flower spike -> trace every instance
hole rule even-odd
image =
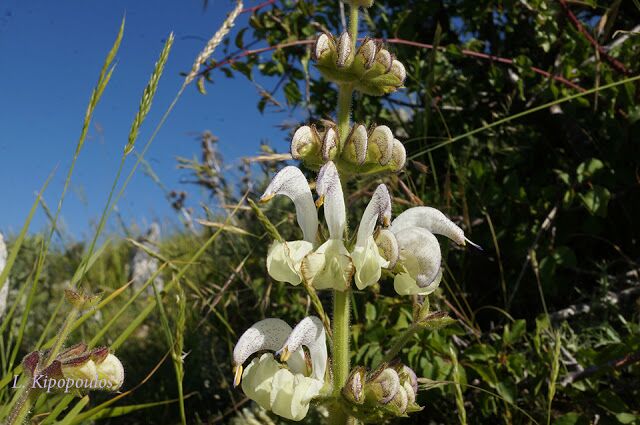
[[[290,198],[294,202],[297,220],[303,232],[304,240],[311,243],[315,242],[318,224],[317,213],[314,204],[312,194],[306,179],[301,170],[293,166],[287,166],[278,172],[269,185],[260,200],[262,202],[266,202],[277,195],[284,195]]]

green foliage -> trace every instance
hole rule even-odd
[[[470,238],[484,247],[484,254],[473,251],[447,256],[443,283],[425,312],[395,294],[388,276],[374,291],[353,293],[352,359],[356,363],[373,369],[385,360],[385,348],[407,339],[397,356],[419,374],[421,387],[418,402],[427,408],[402,422],[591,424],[640,423],[638,278],[640,215],[637,172],[640,168],[638,82],[623,80],[639,70],[637,35],[614,45],[613,32],[633,28],[640,14],[634,2],[572,2],[568,8],[600,45],[612,47],[603,56],[575,25],[561,1],[377,1],[363,16],[367,29],[378,37],[396,40],[386,45],[407,65],[406,88],[390,97],[357,99],[354,120],[389,125],[401,137],[412,160],[400,178],[392,181],[396,213],[413,204],[434,205],[456,218]],[[123,396],[96,394],[80,399],[58,394],[37,401],[34,411],[43,421],[158,423],[184,422],[178,405],[183,404],[187,422],[279,423],[272,417],[247,406],[231,385],[230,356],[238,331],[265,317],[303,318],[312,308],[330,310],[330,296],[270,281],[264,265],[270,234],[294,240],[295,218],[290,203],[279,198],[259,209],[236,192],[257,200],[277,164],[268,161],[252,168],[238,187],[207,160],[182,162],[219,204],[236,208],[208,214],[201,234],[178,230],[159,245],[160,274],[169,285],[154,296],[127,286],[132,244],[117,237],[94,250],[103,222],[92,243],[50,245],[59,211],[53,216],[51,234],[26,236],[26,229],[9,242],[9,264],[0,278],[10,276],[12,302],[0,327],[1,415],[14,394],[8,385],[20,369],[19,360],[32,349],[51,346],[66,314],[62,295],[69,282],[81,282],[102,297],[95,310],[85,312],[73,326],[69,343],[84,340],[115,347],[128,372]],[[204,79],[214,80],[216,68],[229,78],[239,74],[254,82],[274,83],[274,91],[260,91],[257,108],[264,111],[274,105],[303,108],[310,119],[330,117],[337,94],[309,63],[310,50],[298,41],[311,39],[320,31],[342,32],[338,2],[321,0],[312,2],[279,1],[256,10],[226,49],[233,61],[210,62]],[[112,49],[92,96],[75,156],[82,147],[92,113],[111,75]],[[132,127],[132,138],[148,110],[170,43],[166,44]],[[257,42],[279,47],[267,55],[242,54]],[[350,198],[350,221],[358,220],[365,202]],[[435,312],[449,312],[421,328],[412,322]],[[129,180],[129,175],[116,199],[105,206],[105,221]],[[368,177],[357,183],[367,191],[376,180]],[[315,422],[323,423],[323,411],[313,412]],[[614,57],[628,72],[611,64]]]

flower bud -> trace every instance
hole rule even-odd
[[[392,156],[393,145],[394,137],[392,132],[389,127],[382,125],[384,126],[379,126],[374,129],[369,136],[367,148],[370,160],[375,160],[381,165],[386,165],[391,160]]]
[[[352,54],[352,47],[351,38],[348,32],[344,32],[338,40],[337,51],[337,56],[336,65],[340,68],[348,67],[351,63],[353,59]]]
[[[331,54],[331,50],[335,50],[335,43],[331,36],[323,33],[319,35],[316,41],[314,48],[314,52],[315,60],[318,61],[325,59],[326,56]]]
[[[404,168],[406,161],[406,151],[403,144],[399,141],[396,138],[393,143],[392,150],[392,155],[391,160],[393,171],[397,172]]]
[[[332,160],[336,156],[338,140],[338,134],[335,127],[330,127],[326,132],[323,139],[322,148],[322,157],[324,161],[328,161]]]
[[[388,407],[395,415],[399,416],[404,415],[407,410],[409,403],[409,398],[407,394],[406,390],[404,386],[399,386],[398,390],[390,402]]]
[[[366,368],[358,366],[351,373],[345,385],[342,390],[342,394],[346,399],[352,403],[356,404],[360,404],[364,403],[365,397],[364,388],[365,376]]]
[[[390,71],[393,75],[397,77],[400,82],[401,86],[404,82],[406,78],[406,71],[404,65],[399,61],[394,59],[392,62],[391,66]]]
[[[30,353],[23,358],[22,363],[24,369],[29,375],[33,376],[40,360],[40,352],[36,351]]]
[[[392,55],[385,49],[381,49],[377,52],[376,56],[375,61],[383,67],[385,73],[390,71],[391,67],[392,67],[393,59]]]
[[[376,53],[378,49],[377,43],[373,39],[369,39],[364,41],[362,45],[359,48],[357,54],[362,57],[364,68],[368,70],[372,67],[375,61],[376,57]]]
[[[75,380],[84,380],[89,381],[96,380],[98,376],[95,363],[90,358],[90,354],[86,354],[81,356],[61,362],[61,368],[64,378]]]
[[[385,368],[380,373],[375,375],[365,386],[365,392],[367,399],[371,399],[381,404],[387,404],[393,399],[401,386],[398,374],[393,368]]]
[[[108,388],[112,391],[117,391],[123,384],[125,375],[124,368],[119,359],[113,354],[109,353],[103,360],[103,361],[95,365],[98,380],[104,379],[109,383]]]
[[[319,142],[319,137],[317,131],[314,126],[302,126],[296,130],[292,139],[291,146],[291,154],[294,159],[299,159],[318,150]]]
[[[342,155],[345,159],[352,163],[356,163],[361,166],[365,162],[367,153],[368,136],[366,128],[363,124],[355,124],[346,142]]]

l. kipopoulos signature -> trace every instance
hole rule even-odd
[[[35,375],[25,384],[30,385],[31,388],[45,390],[48,394],[52,391],[64,391],[64,393],[75,390],[85,391],[92,390],[109,390],[115,385],[107,379],[82,379],[62,378],[58,379],[39,374],[40,375]],[[25,385],[20,385],[18,381],[20,375],[14,375],[13,383],[11,388],[16,389],[21,388]]]

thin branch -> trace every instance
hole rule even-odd
[[[591,366],[583,370],[568,374],[563,380],[561,384],[565,386],[580,380],[586,379],[599,373],[607,371],[611,369],[619,369],[640,361],[640,350],[616,359],[612,360],[600,365]]]
[[[222,66],[231,64],[245,57],[256,55],[275,50],[280,49],[304,45],[310,45],[314,43],[316,39],[307,39],[283,43],[256,49],[245,50],[237,54],[227,56],[220,62],[211,64],[203,69],[200,73],[200,76]],[[554,80],[567,86],[582,92],[587,91],[583,87],[561,76],[552,74],[538,67],[530,67],[531,71],[540,75]],[[465,56],[473,57],[494,62],[510,65],[514,65],[514,60],[497,56],[487,54],[466,49],[462,49],[461,53]],[[418,42],[397,38],[392,38],[387,40],[377,39],[392,44],[398,44],[405,45],[427,49],[432,49],[436,48],[432,44]],[[444,52],[447,52],[447,47],[440,45],[437,49]]]
[[[466,49],[462,49],[461,52],[463,55],[491,61],[510,65],[514,65],[514,60],[497,56],[487,54]],[[552,74],[540,68],[532,66],[530,68],[533,72],[548,78],[552,79],[568,86],[582,92],[587,91],[584,88],[561,76]],[[385,40],[391,44],[400,44],[423,48],[430,49],[436,48],[430,44],[396,38]],[[441,46],[436,49],[442,51],[446,51],[447,47]]]
[[[242,9],[239,14],[248,13],[253,13],[267,6],[274,4],[277,0],[269,0],[255,6]]]
[[[565,0],[558,0],[568,18],[573,25],[587,40],[594,48],[596,48],[600,56],[616,70],[625,75],[630,75],[630,73],[623,63],[608,54],[605,48],[599,44],[595,38],[586,30],[580,21],[570,9],[569,6]]]

